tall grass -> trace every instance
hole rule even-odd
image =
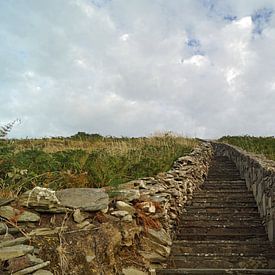
[[[220,141],[224,142],[240,147],[245,150],[249,152],[253,152],[254,153],[263,155],[267,158],[273,160],[275,160],[275,138],[273,137],[263,137],[243,136],[225,136],[220,139]]]
[[[54,189],[73,187],[99,187],[109,185],[118,185],[133,179],[154,175],[161,171],[165,171],[170,168],[174,160],[181,156],[189,153],[198,143],[196,140],[167,134],[164,135],[140,138],[121,138],[94,136],[75,136],[71,138],[56,138],[24,140],[5,140],[0,141],[0,186],[2,189],[2,194],[19,193],[35,186],[42,186]]]

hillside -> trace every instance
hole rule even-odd
[[[159,136],[136,138],[126,138],[106,137],[96,134],[88,134],[80,132],[72,137],[64,138],[65,137],[35,139],[5,140],[0,140],[0,178],[1,196],[7,197],[15,195],[37,186],[47,187],[55,190],[63,188],[78,187],[100,187],[108,185],[117,185],[137,178],[155,175],[159,172],[168,170],[171,166],[174,160],[181,156],[188,154],[198,143],[196,140],[167,134]]]
[[[228,143],[239,147],[249,152],[255,153],[258,154],[263,155],[267,158],[273,160],[275,160],[275,139],[273,136],[269,137],[257,137],[245,135],[246,136],[226,136],[222,137],[219,141]]]

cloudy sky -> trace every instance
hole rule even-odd
[[[53,0],[0,0],[0,126],[19,117],[23,122],[14,128],[11,136],[18,137],[68,136],[80,131],[120,136],[142,136],[161,131],[173,131],[184,135],[211,138],[229,134],[275,135],[275,0]]]

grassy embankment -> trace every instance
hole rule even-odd
[[[166,134],[161,136],[156,136],[145,138],[125,138],[103,137],[99,135],[89,135],[81,133],[70,138],[56,138],[9,140],[0,140],[0,196],[12,196],[36,186],[41,186],[55,189],[75,187],[99,187],[109,185],[118,185],[133,179],[154,175],[159,172],[168,170],[171,166],[174,160],[181,156],[189,153],[198,143],[196,140]]]
[[[267,158],[275,161],[275,138],[273,137],[263,137],[243,136],[225,136],[220,139],[221,142],[225,142],[239,147],[249,152],[255,153],[258,154],[263,155]]]

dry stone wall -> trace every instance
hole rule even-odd
[[[211,145],[204,142],[187,156],[179,158],[168,172],[160,173],[156,176],[135,180],[121,185],[117,188],[106,187],[101,189],[85,188],[74,188],[56,191],[39,187],[30,190],[13,200],[0,198],[0,274],[6,274],[102,274],[148,274],[153,265],[161,264],[169,255],[173,237],[173,230],[178,221],[179,217],[184,210],[184,206],[192,197],[194,190],[200,187],[206,177],[213,152]]]
[[[219,143],[213,142],[212,144],[217,154],[222,156],[226,156],[230,158],[236,165],[240,172],[242,177],[246,180],[246,184],[248,188],[248,190],[252,190],[260,213],[266,228],[270,242],[275,242],[275,162],[267,159],[264,157],[247,152],[237,147],[223,143]]]

